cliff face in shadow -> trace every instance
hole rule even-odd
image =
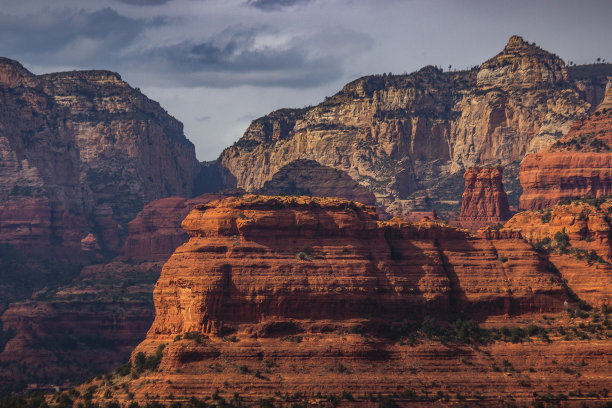
[[[123,81],[118,74],[105,71],[77,71],[34,76],[15,61],[2,58],[0,62],[0,180],[0,242],[9,243],[18,249],[56,256],[63,254],[72,259],[96,258],[117,253],[127,233],[127,223],[149,202],[158,198],[176,195],[191,197],[194,193],[194,181],[199,171],[193,145],[183,136],[182,125],[157,104]]]

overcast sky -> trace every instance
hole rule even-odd
[[[251,120],[281,107],[300,107],[317,103],[336,92],[347,82],[363,75],[387,72],[412,72],[428,64],[460,69],[479,64],[501,51],[510,35],[518,34],[569,61],[589,63],[600,57],[612,62],[612,0],[225,0],[1,0],[0,19],[0,56],[16,59],[36,74],[73,69],[108,69],[120,73],[123,79],[157,101],[185,125],[185,134],[195,145],[199,160],[211,160],[241,136]]]

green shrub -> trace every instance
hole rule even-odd
[[[190,340],[194,341],[198,344],[200,344],[204,342],[208,337],[200,333],[194,332],[187,332],[183,334],[182,338],[186,340]]]
[[[312,261],[312,257],[310,255],[303,251],[300,252],[296,254],[296,259],[300,260],[301,261]]]
[[[165,347],[165,344],[160,344],[154,354],[150,356],[146,356],[146,354],[142,352],[137,353],[134,359],[133,370],[137,375],[145,370],[153,371],[157,370],[162,359],[163,355],[163,351]]]

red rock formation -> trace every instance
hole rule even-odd
[[[470,239],[462,232],[434,223],[412,224],[397,220],[379,224],[373,208],[338,199],[252,196],[230,198],[195,208],[182,224],[190,236],[189,242],[179,247],[164,268],[154,293],[157,317],[149,333],[150,338],[171,336],[189,331],[219,334],[225,327],[277,318],[346,320],[372,314],[384,319],[404,314],[447,313],[452,304],[483,313],[521,313],[533,310],[556,310],[566,298],[557,286],[539,282],[538,275],[546,276],[535,253],[516,236],[508,242],[485,239]],[[504,265],[497,258],[501,250],[512,260]],[[484,267],[487,278],[474,276],[474,272]],[[524,290],[529,285],[534,292]],[[507,297],[510,288],[514,296]]]
[[[468,169],[464,174],[465,184],[465,188],[462,198],[462,205],[459,220],[462,226],[466,228],[474,229],[508,220],[510,217],[510,212],[507,197],[504,191],[502,181],[503,168],[499,167],[487,168],[476,167]]]
[[[597,110],[586,119],[576,123],[567,135],[543,152],[525,157],[521,166],[520,179],[524,190],[520,200],[520,208],[530,210],[536,210],[550,207],[564,199],[587,196],[598,197],[612,195],[612,107],[612,86],[607,91],[605,99]]]
[[[56,256],[60,253],[82,260],[81,240],[92,233],[105,254],[118,252],[127,231],[126,225],[150,200],[171,195],[192,196],[194,189],[194,180],[199,170],[193,146],[183,135],[182,126],[156,103],[122,81],[118,74],[104,71],[70,72],[35,76],[15,61],[0,57],[0,197],[0,242],[9,243],[22,250],[47,253]]]
[[[606,283],[612,278],[612,269],[609,264],[612,260],[612,244],[610,240],[612,229],[609,212],[612,207],[612,199],[598,201],[592,200],[596,205],[578,200],[568,204],[559,204],[548,210],[519,212],[504,227],[520,230],[523,237],[537,247],[541,249],[575,293],[582,299],[596,306],[612,300],[612,287]]]
[[[518,229],[482,230],[477,237],[433,221],[414,223],[398,219],[378,221],[374,208],[344,200],[302,197],[245,196],[225,199],[196,207],[182,224],[191,239],[177,249],[163,269],[155,290],[156,318],[145,339],[133,353],[133,362],[140,351],[150,356],[164,343],[158,370],[140,372],[138,376],[117,375],[106,383],[94,382],[94,399],[100,399],[107,391],[120,401],[131,399],[143,402],[158,394],[162,402],[208,396],[217,390],[225,399],[236,393],[247,402],[278,395],[287,402],[318,401],[316,393],[340,395],[344,390],[360,400],[365,393],[399,394],[408,389],[417,389],[418,396],[442,392],[455,402],[478,389],[484,404],[494,406],[509,393],[518,403],[531,403],[535,392],[568,392],[576,380],[562,368],[585,359],[580,372],[586,390],[600,390],[607,382],[609,340],[586,342],[563,340],[551,330],[552,344],[532,337],[529,342],[513,344],[494,342],[476,347],[456,342],[416,339],[391,339],[382,334],[407,325],[425,314],[444,315],[463,312],[497,325],[528,321],[536,313],[556,313],[572,303],[557,274],[547,268],[547,263],[522,238]],[[555,314],[561,328],[579,324]],[[550,358],[558,359],[560,367],[551,367]],[[372,405],[366,398],[354,404]]]

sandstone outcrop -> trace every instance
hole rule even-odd
[[[368,394],[384,394],[415,403],[445,398],[459,404],[466,394],[492,407],[510,396],[518,403],[531,402],[537,393],[575,392],[575,377],[567,375],[570,366],[580,373],[585,389],[599,393],[607,383],[607,356],[610,340],[580,341],[547,327],[542,338],[470,345],[437,337],[435,322],[431,320],[410,338],[410,325],[427,315],[467,314],[493,327],[527,321],[542,313],[553,314],[552,322],[563,330],[579,325],[556,313],[573,305],[570,292],[546,259],[529,246],[517,228],[483,229],[476,237],[434,221],[410,222],[398,218],[380,222],[373,207],[335,198],[281,197],[244,195],[196,206],[182,223],[190,239],[178,248],[164,267],[154,290],[156,318],[145,339],[132,354],[132,368],[138,375],[118,374],[104,382],[87,383],[81,390],[91,389],[96,400],[107,394],[120,401],[188,401],[190,397],[241,398],[250,403],[263,398],[276,398],[280,401],[316,403],[335,395],[349,400],[348,405],[372,406]],[[143,369],[142,362],[158,354],[156,369]],[[407,333],[408,337],[395,338],[388,333]],[[421,337],[423,332],[433,333],[428,340]]]
[[[474,230],[487,225],[495,224],[510,219],[510,212],[507,197],[504,191],[502,181],[503,168],[499,167],[485,168],[477,167],[467,169],[464,175],[465,183],[465,188],[462,198],[462,206],[459,221],[463,227]]]
[[[523,161],[520,172],[520,180],[523,187],[523,193],[520,200],[520,209],[535,210],[551,207],[561,200],[587,196],[599,197],[612,195],[612,90],[609,86],[604,100],[597,110],[587,118],[577,122],[572,128],[568,134],[545,151],[528,156]]]
[[[434,209],[459,209],[460,203],[454,193],[462,187],[461,173],[465,168],[490,165],[517,166],[526,154],[544,149],[566,134],[574,121],[583,117],[601,101],[605,84],[604,79],[611,67],[592,74],[596,80],[582,72],[575,81],[561,59],[518,37],[512,37],[502,52],[478,68],[467,71],[445,72],[433,67],[426,67],[413,74],[372,76],[361,78],[348,84],[339,92],[318,105],[310,108],[279,110],[254,121],[240,140],[223,152],[217,163],[228,184],[254,192],[261,188],[284,167],[297,160],[313,160],[324,166],[340,170],[374,194],[378,205],[390,213],[399,214]],[[513,203],[521,192],[511,187]]]
[[[470,239],[466,233],[434,222],[415,224],[396,219],[386,222],[378,221],[374,208],[344,200],[304,197],[278,197],[245,195],[197,206],[182,223],[191,240],[178,248],[165,266],[154,292],[157,315],[148,337],[166,337],[190,331],[219,335],[227,328],[242,324],[252,324],[270,319],[323,319],[344,320],[374,315],[382,319],[400,316],[418,316],[427,313],[447,314],[455,306],[474,313],[505,314],[558,309],[566,299],[562,289],[546,279],[547,275],[535,252],[517,236]],[[499,252],[512,261],[505,264],[498,259]],[[473,274],[479,267],[486,271],[486,277]]]
[[[15,61],[2,58],[0,64],[0,198],[0,242],[9,243],[19,249],[57,255],[62,253],[73,258],[87,258],[92,247],[87,245],[83,255],[80,242],[91,233],[104,255],[117,253],[127,232],[127,222],[134,218],[146,203],[158,198],[175,195],[191,197],[194,192],[194,181],[199,171],[193,145],[183,136],[181,123],[170,116],[159,105],[125,83],[118,74],[105,71],[77,71],[43,75],[32,74]]]

